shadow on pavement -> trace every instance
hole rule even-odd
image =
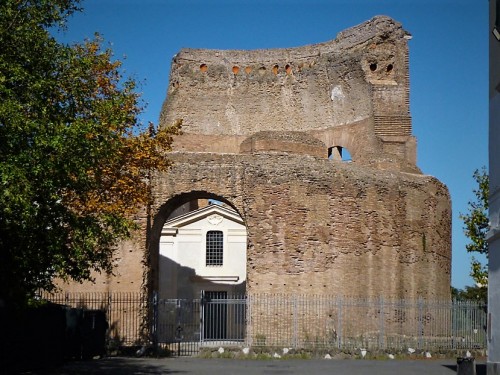
[[[177,374],[186,373],[186,371],[171,370],[165,369],[165,362],[162,366],[152,364],[146,360],[121,358],[106,358],[86,361],[80,361],[68,362],[60,366],[49,369],[20,372],[17,374],[30,375],[79,375],[88,374],[95,375],[99,374],[120,375],[128,375],[139,374],[143,375],[162,374]]]
[[[484,364],[476,364],[476,375],[486,375],[486,365]],[[457,365],[442,365],[447,368],[448,368],[454,372],[456,373],[457,371]]]

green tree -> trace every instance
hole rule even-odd
[[[468,213],[459,215],[464,224],[464,232],[470,241],[466,246],[466,252],[482,254],[488,258],[488,243],[486,240],[486,234],[489,228],[488,207],[489,185],[489,178],[485,167],[474,172],[473,177],[477,184],[477,189],[473,190],[475,197],[473,201],[468,202]],[[479,288],[487,288],[488,280],[488,273],[487,264],[483,264],[473,256],[471,267],[471,276]]]
[[[166,129],[142,129],[137,117],[142,110],[139,96],[135,91],[135,81],[122,77],[120,61],[114,61],[110,50],[103,48],[100,36],[76,45],[61,44],[50,32],[65,25],[67,18],[79,9],[79,0],[3,0],[0,4],[0,280],[0,298],[24,303],[38,289],[54,289],[54,278],[90,280],[92,270],[111,272],[113,249],[118,241],[131,235],[135,227],[132,219],[137,210],[147,204],[149,197],[149,174],[151,170],[166,170],[171,164],[165,154],[170,149],[173,135],[178,134],[180,123]]]
[[[487,288],[483,287],[473,286],[465,286],[464,290],[451,287],[451,291],[452,299],[459,301],[474,301],[479,302],[486,305],[487,303]]]

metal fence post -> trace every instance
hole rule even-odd
[[[423,328],[423,301],[420,297],[418,300],[418,331],[417,335],[418,339],[418,343],[419,349],[423,349],[423,333],[424,335]]]
[[[337,318],[338,324],[338,338],[337,342],[338,344],[338,348],[341,349],[342,345],[342,336],[343,332],[342,321],[342,297],[337,297],[338,313],[338,320]]]
[[[451,327],[452,348],[452,349],[456,349],[457,347],[457,342],[456,344],[457,336],[457,326],[456,328],[457,320],[457,307],[458,307],[456,299],[453,299],[452,303],[451,304],[452,308],[451,313],[452,318]]]
[[[381,296],[379,302],[379,312],[380,316],[379,325],[380,323],[379,332],[379,348],[381,349],[385,349],[384,334],[385,336],[385,319],[384,304],[384,300],[383,296]]]
[[[204,340],[205,325],[206,323],[204,318],[205,318],[206,299],[205,298],[204,291],[201,291],[200,304],[201,308],[200,309],[200,342],[201,344]]]
[[[107,308],[106,310],[108,315],[106,316],[111,317],[111,313],[112,307],[111,309],[112,301],[112,296],[111,292],[108,292],[107,304]]]
[[[157,354],[158,352],[158,293],[157,291],[153,291],[152,296],[152,320],[151,333],[152,339],[153,349]]]
[[[108,292],[107,301],[106,320],[107,318],[108,323],[108,325],[112,318],[112,293],[110,292]],[[107,347],[109,347],[111,341],[109,329],[106,335]]]
[[[253,331],[252,328],[253,321],[252,320],[252,310],[253,300],[252,295],[248,295],[246,299],[246,305],[245,307],[247,311],[246,318],[246,323],[247,321],[246,328],[246,346],[251,347],[253,343],[252,338]]]
[[[298,296],[294,295],[292,300],[293,300],[293,327],[293,340],[292,338],[293,343],[293,347],[296,348],[298,347],[298,314],[297,297]]]

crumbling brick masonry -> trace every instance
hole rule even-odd
[[[412,135],[409,99],[408,33],[398,23],[387,17],[380,16],[338,34],[335,40],[319,44],[287,49],[236,51],[183,49],[173,59],[167,96],[161,115],[160,126],[166,126],[177,119],[183,119],[183,134],[176,139],[173,153],[167,155],[176,163],[169,172],[155,175],[153,183],[153,203],[149,218],[146,211],[138,218],[142,231],[118,250],[116,276],[98,279],[97,289],[134,290],[146,286],[150,290],[158,288],[158,244],[162,226],[169,214],[180,205],[194,199],[214,198],[232,205],[246,222],[248,235],[247,292],[368,296],[448,298],[450,291],[451,241],[451,205],[447,188],[435,178],[421,173],[416,164],[416,139]],[[350,152],[352,162],[341,161],[346,149]]]

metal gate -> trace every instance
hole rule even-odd
[[[202,292],[202,317],[203,331],[202,341],[213,340],[226,340],[227,336],[227,292],[218,292],[209,291],[205,292]]]
[[[158,345],[168,350],[171,355],[182,356],[188,356],[198,354],[200,346],[216,346],[231,343],[243,342],[245,336],[246,308],[246,300],[245,296],[228,297],[227,292],[204,292],[200,299],[159,299],[155,304],[155,330]]]
[[[170,354],[180,356],[193,355],[198,353],[200,340],[200,299],[166,299],[164,300],[158,300],[157,307],[157,338],[159,346],[164,348],[170,352]]]
[[[227,292],[223,291],[207,291],[202,293],[201,306],[202,310],[202,314],[203,335],[201,339],[202,343],[207,346],[231,342],[235,343],[243,341],[245,337],[246,323],[246,296],[228,296]]]

